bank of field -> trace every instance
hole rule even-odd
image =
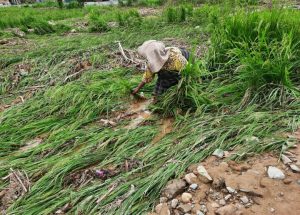
[[[291,8],[266,8],[259,6],[219,4],[196,6],[189,4],[173,6],[156,7],[146,15],[139,15],[144,8],[104,8],[94,7],[78,9],[10,8],[0,9],[1,18],[0,25],[1,48],[0,107],[0,175],[2,179],[13,170],[25,171],[31,184],[29,190],[24,195],[16,194],[17,198],[4,194],[10,200],[4,203],[2,196],[0,207],[9,214],[52,214],[61,209],[70,214],[142,214],[152,210],[162,189],[169,180],[181,176],[187,167],[204,159],[217,148],[236,151],[231,159],[240,160],[257,153],[272,151],[279,154],[288,149],[295,141],[284,134],[295,132],[299,126],[300,42],[300,12]],[[167,93],[156,106],[150,106],[151,117],[133,130],[126,127],[133,119],[125,118],[113,126],[106,126],[100,119],[112,119],[129,109],[134,101],[129,95],[141,78],[141,73],[132,67],[125,67],[121,60],[116,41],[120,41],[126,50],[133,50],[144,41],[150,39],[162,40],[168,45],[176,45],[188,48],[194,55],[182,75],[182,82]],[[162,117],[171,117],[173,121],[172,131],[161,138],[156,138],[161,131]],[[93,174],[100,169],[113,171],[106,180],[102,180]],[[10,181],[4,178],[0,183],[0,190],[10,189]],[[10,29],[17,27],[26,33],[21,39]],[[151,97],[152,83],[143,90],[147,97]],[[51,31],[39,31],[50,25]],[[32,141],[38,143],[32,147]]]

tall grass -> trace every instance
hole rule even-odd
[[[224,82],[223,95],[236,95],[231,98],[242,100],[243,104],[253,103],[282,105],[290,102],[299,96],[298,85],[299,68],[300,62],[299,56],[300,48],[299,40],[300,30],[294,26],[299,25],[300,13],[293,11],[272,10],[261,12],[240,12],[232,16],[227,17],[216,26],[213,32],[210,70],[223,70]]]

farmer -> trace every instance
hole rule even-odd
[[[142,56],[147,59],[147,66],[141,82],[132,92],[133,95],[137,94],[144,85],[152,81],[156,73],[158,77],[153,95],[154,96],[153,101],[156,101],[157,96],[161,95],[168,89],[173,86],[177,84],[181,78],[180,72],[183,70],[187,63],[189,57],[189,53],[185,49],[181,49],[176,47],[166,47],[161,41],[150,40],[143,43],[138,49],[138,53]]]

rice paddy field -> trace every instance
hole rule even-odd
[[[300,12],[295,1],[165,1],[124,1],[121,5],[104,7],[96,6],[80,7],[77,3],[60,9],[53,3],[42,3],[29,6],[0,8],[0,210],[4,214],[146,214],[153,210],[158,201],[161,191],[168,181],[182,176],[190,165],[200,162],[212,154],[216,148],[235,151],[229,159],[241,161],[258,154],[270,152],[280,155],[297,141],[288,135],[297,131],[300,124]],[[145,102],[130,96],[130,92],[140,82],[142,75],[134,62],[123,59],[118,43],[122,46],[126,55],[137,60],[136,48],[148,39],[160,40],[169,46],[183,47],[191,51],[192,57],[187,67],[182,73],[182,79],[179,85],[172,88],[154,105],[147,106],[148,117],[136,122]],[[154,83],[150,83],[142,90],[146,98],[150,99]],[[161,131],[166,122],[170,123],[168,132]],[[105,177],[99,177],[99,172],[106,172]]]

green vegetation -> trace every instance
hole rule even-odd
[[[11,168],[26,171],[31,182],[31,190],[7,207],[8,214],[52,214],[70,202],[69,214],[143,214],[153,208],[161,190],[170,179],[181,176],[189,165],[202,161],[217,148],[236,151],[230,159],[241,160],[256,153],[271,151],[279,153],[288,148],[294,140],[283,134],[297,130],[300,124],[299,79],[300,56],[299,37],[300,12],[292,9],[262,9],[257,12],[255,6],[247,7],[230,7],[226,4],[208,4],[200,7],[184,4],[173,7],[169,6],[148,17],[139,16],[139,8],[117,7],[94,7],[73,9],[15,8],[1,8],[0,61],[1,68],[0,89],[0,178],[7,176]],[[147,39],[163,40],[167,45],[186,46],[194,55],[183,72],[179,85],[170,89],[153,109],[157,111],[136,129],[125,128],[131,122],[131,118],[124,118],[113,127],[105,126],[100,119],[114,119],[131,106],[130,90],[136,86],[142,77],[134,68],[124,67],[117,52],[118,47],[115,41],[120,41],[125,49],[134,49]],[[165,115],[174,117],[173,131],[154,143],[154,139],[160,131],[160,119]],[[105,180],[90,176],[85,172],[99,169],[113,169],[116,174]],[[9,28],[18,27],[24,30],[32,28],[37,29],[35,34],[29,32],[22,38],[14,37]],[[23,148],[26,144],[37,138],[43,139],[41,143],[34,147]],[[0,190],[9,186],[9,180],[0,180]],[[54,21],[58,25],[67,27],[59,31],[47,21]],[[143,89],[146,96],[150,97],[153,84]],[[2,104],[12,106],[2,110]],[[124,168],[125,163],[133,165],[129,168]],[[146,1],[155,4],[160,1]]]

